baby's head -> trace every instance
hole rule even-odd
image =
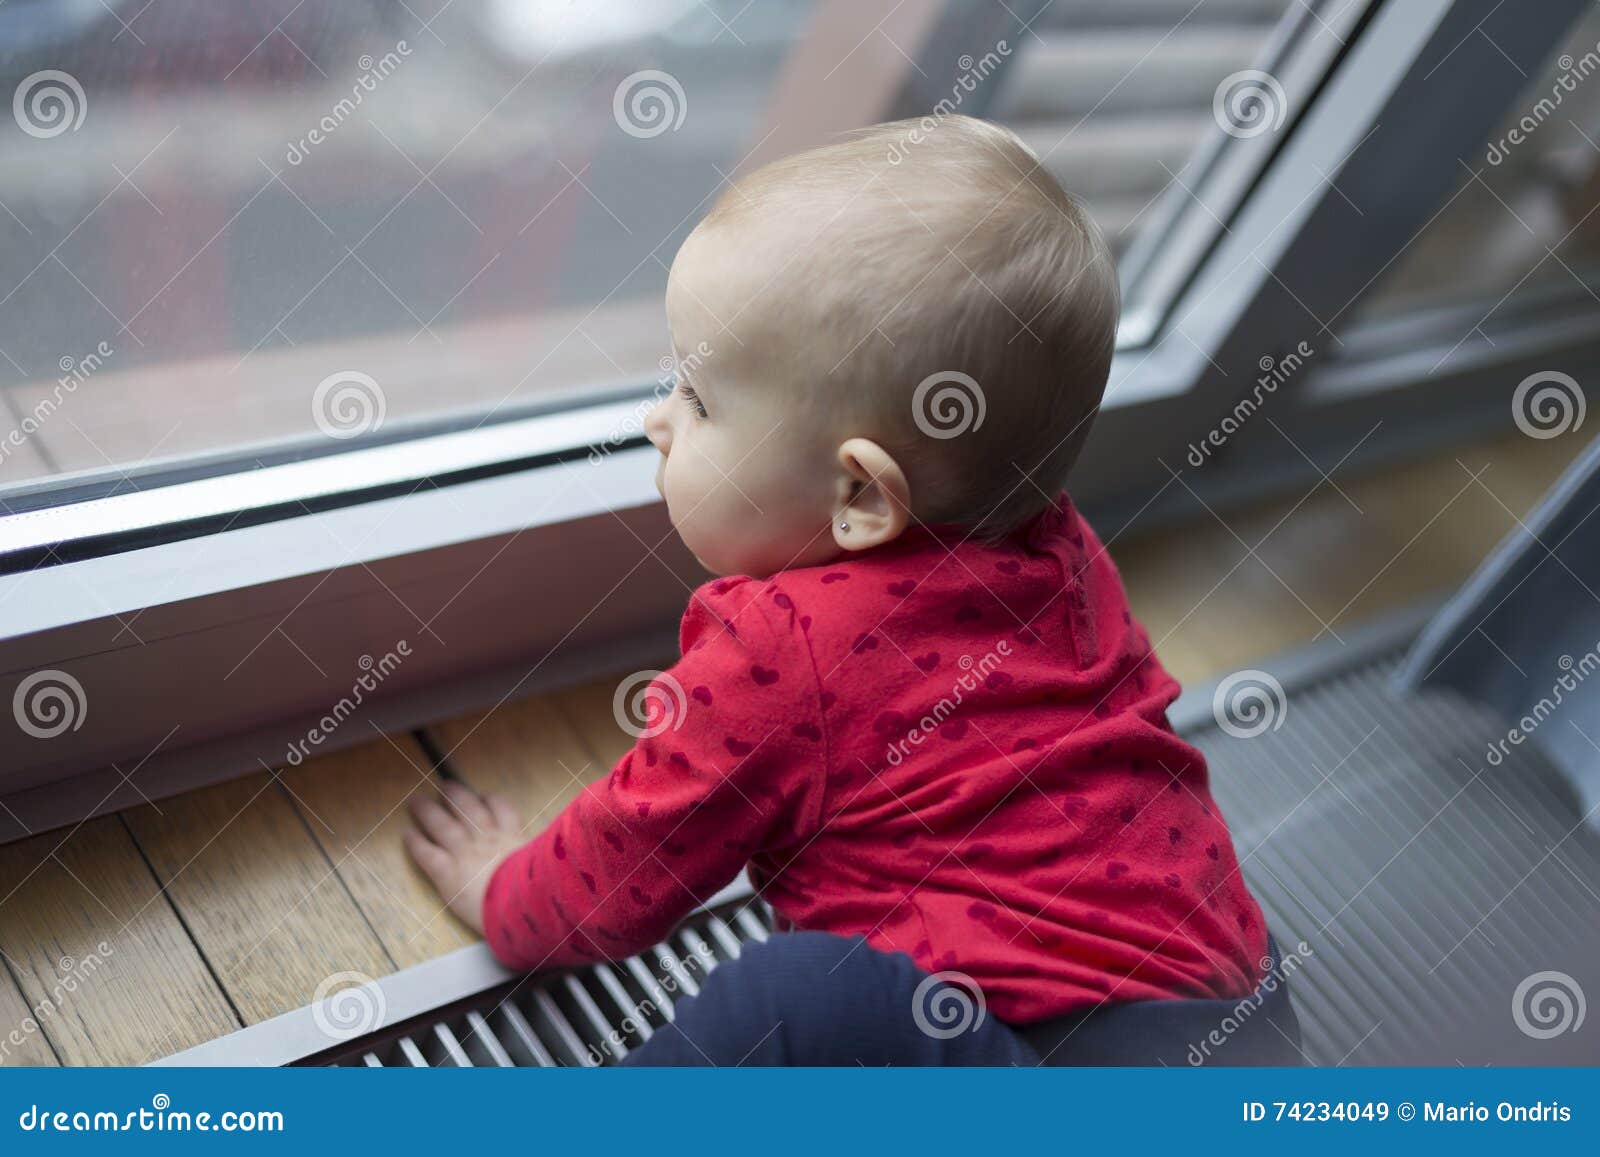
[[[1105,388],[1120,305],[1114,262],[1097,228],[1012,132],[966,117],[949,117],[929,131],[910,121],[873,126],[837,143],[775,162],[732,184],[679,250],[669,278],[666,308],[679,370],[677,388],[650,413],[645,430],[662,455],[657,480],[675,527],[702,564],[715,573],[765,576],[785,568],[816,565],[893,540],[912,522],[966,525],[979,537],[997,539],[1026,523],[1058,494],[1090,428]]]

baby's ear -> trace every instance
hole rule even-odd
[[[841,468],[832,533],[836,544],[843,550],[860,551],[892,541],[904,531],[910,520],[911,496],[906,475],[894,458],[879,443],[863,438],[850,438],[839,446],[837,460]]]

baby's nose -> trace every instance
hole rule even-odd
[[[671,443],[671,424],[667,412],[667,404],[670,399],[670,395],[656,403],[647,414],[644,420],[644,430],[651,443],[665,456],[669,451]]]

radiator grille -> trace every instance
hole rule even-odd
[[[589,1067],[616,1063],[674,1018],[674,1001],[696,995],[705,976],[721,962],[738,957],[742,944],[766,939],[772,930],[772,910],[758,899],[749,898],[701,913],[678,929],[668,941],[647,953],[578,970],[508,982],[370,1037],[306,1059],[307,1064],[379,1067]]]

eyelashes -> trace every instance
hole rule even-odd
[[[698,417],[703,419],[708,417],[708,413],[703,403],[694,388],[688,382],[680,380],[677,388],[679,393],[691,407]]]

